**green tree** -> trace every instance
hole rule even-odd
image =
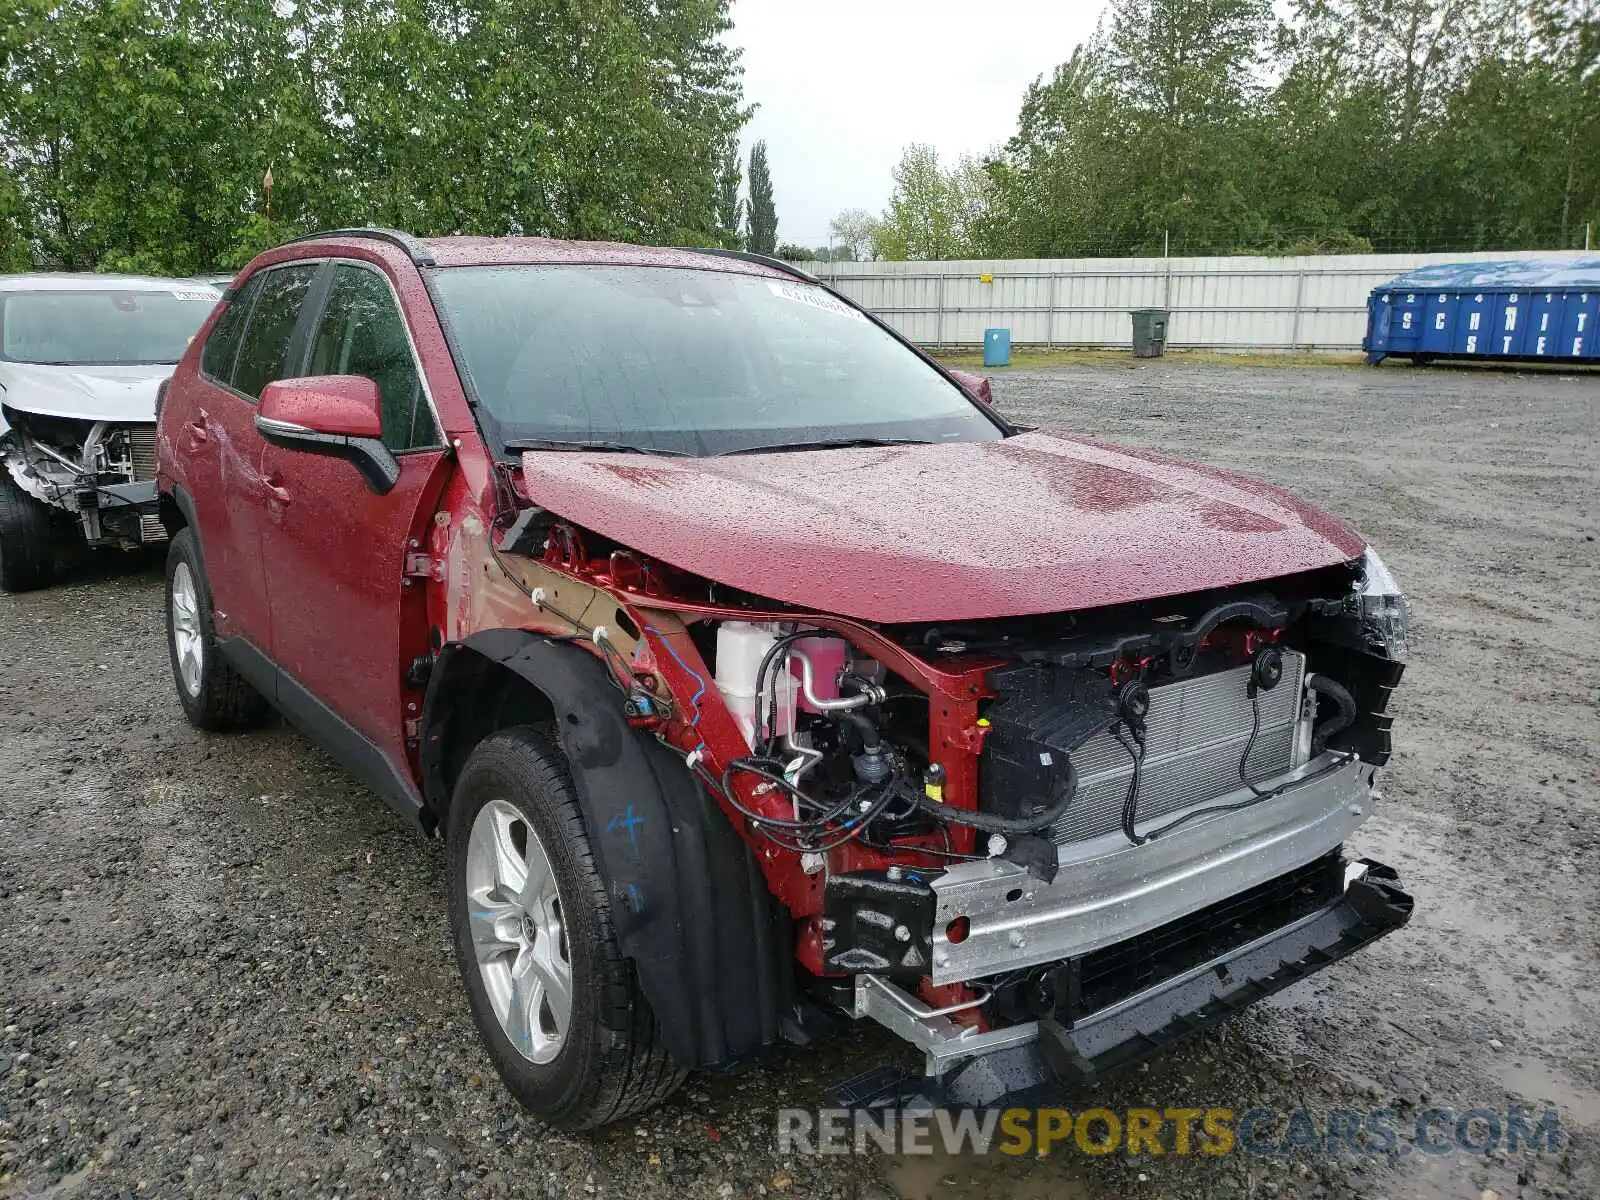
[[[24,271],[29,267],[29,236],[21,193],[14,180],[4,168],[0,168],[0,272]]]
[[[1027,256],[1159,252],[1169,239],[1175,253],[1486,249],[1578,245],[1600,206],[1600,49],[1595,0],[1292,0],[1285,20],[1275,25],[1265,0],[1114,0],[1099,35],[1024,95],[1015,136],[984,165],[991,188],[986,212],[968,239],[986,254]]]
[[[724,150],[717,181],[717,223],[726,249],[741,249],[743,244],[742,230],[743,226],[744,206],[740,193],[742,182],[742,165],[737,138],[730,138]]]
[[[1594,57],[1594,0],[1394,0],[1381,8],[1366,0],[1300,0],[1279,42],[1285,74],[1272,115],[1281,157],[1267,162],[1270,190],[1281,198],[1305,195],[1308,176],[1323,205],[1337,207],[1351,230],[1381,249],[1488,249],[1581,244],[1583,218],[1573,215],[1593,208],[1600,190],[1592,165],[1600,119]]]
[[[198,0],[182,0],[162,9],[132,0],[14,0],[2,31],[4,84],[0,89],[0,141],[27,214],[34,259],[41,265],[191,272],[215,268],[230,259],[244,217],[259,199],[258,181],[271,161],[323,161],[328,144],[309,83],[289,56],[292,25],[266,0],[233,0],[224,11]],[[301,203],[295,168],[286,168],[282,199],[291,206]]]
[[[989,176],[977,159],[961,158],[952,170],[945,170],[934,147],[924,144],[907,145],[894,171],[890,201],[881,221],[871,232],[874,256],[891,260],[935,260],[967,257],[979,251],[978,234],[990,219],[993,189]]]
[[[747,248],[756,253],[770,255],[776,252],[778,223],[766,143],[761,139],[751,148],[748,172]]]
[[[0,257],[42,265],[193,272],[238,265],[258,249],[310,228],[370,222],[395,225],[422,234],[510,232],[710,245],[723,239],[716,209],[721,152],[746,119],[736,52],[726,44],[728,0],[298,0],[12,0],[0,29]],[[261,181],[270,167],[275,184],[269,215]]]
[[[984,237],[986,253],[1022,257],[1069,256],[1125,250],[1127,241],[1143,236],[1132,214],[1137,208],[1120,189],[1124,159],[1118,145],[1120,138],[1119,106],[1095,49],[1081,47],[1046,80],[1035,81],[1024,95],[1018,129],[1003,151],[986,165],[994,193],[993,212]],[[1099,240],[1119,226],[1111,245]]]
[[[1534,33],[1530,49],[1537,63],[1549,70],[1550,86],[1547,94],[1555,109],[1542,109],[1555,119],[1559,134],[1551,149],[1559,184],[1561,241],[1566,246],[1580,244],[1580,231],[1589,236],[1600,223],[1600,3],[1595,0],[1533,0],[1531,17]]]
[[[1266,234],[1267,221],[1256,202],[1246,169],[1254,111],[1262,93],[1262,68],[1272,28],[1271,0],[1113,0],[1097,38],[1025,95],[1017,133],[987,169],[993,187],[992,212],[980,241],[992,252],[1021,254],[1160,253],[1169,236],[1186,253],[1224,252]]]
[[[343,0],[340,18],[323,25],[331,108],[350,133],[350,177],[357,180],[355,206],[375,219],[423,232],[505,233],[514,227],[531,234],[633,241],[717,242],[716,187],[722,149],[744,118],[732,53],[715,41],[726,26],[726,0],[691,0],[655,5],[628,0],[464,0],[458,5],[429,0]]]
[[[1239,166],[1245,154],[1246,118],[1258,93],[1262,60],[1272,21],[1270,0],[1113,0],[1108,31],[1099,49],[1107,82],[1117,98],[1123,168],[1119,185],[1138,198],[1137,207],[1123,212],[1122,230],[1140,250],[1158,250],[1168,234],[1192,252],[1226,251],[1260,227],[1261,219]]]

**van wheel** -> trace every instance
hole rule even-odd
[[[498,1073],[518,1102],[551,1125],[564,1131],[594,1128],[658,1104],[673,1092],[686,1076],[662,1046],[660,1028],[613,934],[607,889],[595,863],[565,760],[552,738],[536,727],[522,726],[501,731],[482,741],[469,757],[456,784],[448,820],[449,906],[455,946],[473,1017]]]
[[[210,594],[190,529],[180,530],[169,545],[166,573],[166,619],[171,666],[178,696],[191,725],[208,732],[244,728],[259,724],[270,710],[266,700],[221,657],[216,643]]]
[[[29,494],[19,486],[4,463],[0,461],[0,590],[16,593],[40,589],[49,585],[57,577],[57,559],[64,540],[64,523],[59,512]]]

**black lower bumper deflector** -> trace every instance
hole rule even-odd
[[[882,1088],[876,1096],[866,1096],[858,1086],[848,1098],[856,1104],[914,1103],[979,1108],[1024,1100],[1042,1102],[1064,1087],[1135,1064],[1183,1038],[1224,1021],[1260,999],[1309,976],[1407,923],[1413,909],[1413,899],[1400,888],[1394,870],[1365,859],[1366,875],[1350,883],[1339,898],[1313,913],[1206,963],[1066,1025],[1053,1019],[1040,1020],[1037,1040],[960,1062],[939,1078],[904,1079],[899,1088]]]

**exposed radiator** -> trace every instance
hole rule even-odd
[[[156,427],[152,423],[124,426],[126,437],[132,482],[153,481],[156,477]],[[148,544],[167,540],[167,533],[158,515],[153,512],[146,512],[139,515],[139,534],[141,542]]]
[[[1151,702],[1146,724],[1146,747],[1137,806],[1138,823],[1207,801],[1240,788],[1239,763],[1250,734],[1252,717],[1247,688],[1251,667],[1247,665],[1150,689]],[[1071,756],[1079,778],[1077,796],[1064,816],[1051,829],[1056,844],[1084,841],[1119,829],[1132,772],[1131,755],[1110,731],[1094,737]],[[1260,731],[1245,770],[1252,782],[1290,770],[1304,674],[1304,656],[1285,649],[1283,678],[1275,688],[1260,693]]]
[[[133,468],[133,480],[137,482],[156,479],[156,428],[153,424],[147,425],[127,425],[126,431],[130,456]]]

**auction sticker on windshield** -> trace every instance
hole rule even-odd
[[[820,288],[777,281],[769,281],[768,286],[773,295],[825,311],[845,316],[862,317],[859,312],[831,295]]]

